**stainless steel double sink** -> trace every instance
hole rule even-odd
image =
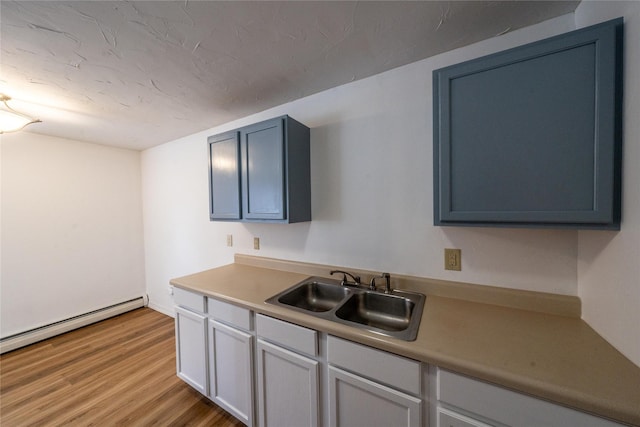
[[[416,339],[426,296],[422,294],[406,291],[394,290],[389,294],[360,287],[342,286],[340,281],[318,277],[309,278],[266,300],[265,302],[305,313],[313,316],[407,341],[412,341]]]

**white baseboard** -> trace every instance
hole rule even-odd
[[[151,301],[148,303],[148,307],[154,310],[171,317],[175,318],[175,311],[173,307],[167,308],[163,306],[155,304]]]
[[[124,313],[139,308],[144,307],[148,300],[146,296],[142,296],[135,299],[124,302],[58,322],[4,338],[0,340],[0,354],[20,348],[51,337]]]

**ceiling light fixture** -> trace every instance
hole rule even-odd
[[[19,112],[11,108],[7,103],[12,98],[8,96],[0,93],[0,134],[19,131],[30,124],[41,122],[41,120],[33,118],[25,114]]]

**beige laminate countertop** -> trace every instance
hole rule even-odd
[[[411,342],[401,341],[265,303],[266,299],[307,278],[308,274],[298,273],[236,263],[171,280],[172,285],[243,306],[258,312],[451,370],[518,391],[632,425],[640,425],[640,369],[615,349],[579,318],[540,313],[431,295],[427,297],[417,339]]]

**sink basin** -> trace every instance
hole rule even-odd
[[[349,290],[338,285],[323,283],[316,281],[305,281],[277,298],[278,302],[291,306],[314,312],[325,312],[330,310],[336,306],[346,298],[349,294]]]
[[[310,277],[284,291],[269,298],[265,302],[301,312],[323,319],[408,341],[415,340],[421,319],[425,298],[422,294],[407,291],[395,290],[390,294],[369,290],[363,287],[343,287],[338,280],[315,277]]]
[[[408,328],[410,323],[415,306],[415,303],[406,298],[373,292],[364,292],[352,295],[336,312],[336,316],[341,319],[389,331],[402,331]]]

